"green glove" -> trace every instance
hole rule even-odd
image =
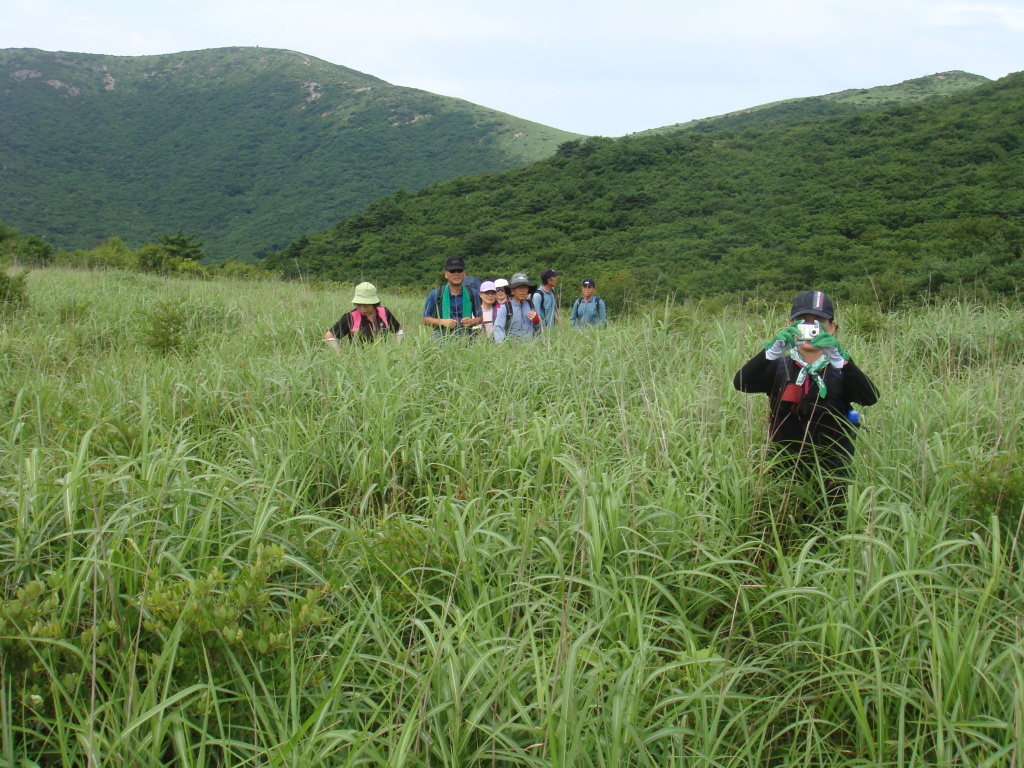
[[[830,364],[837,368],[842,368],[846,362],[850,360],[850,356],[843,350],[837,338],[823,329],[813,340],[811,345],[822,350],[828,359]]]
[[[796,348],[798,332],[795,322],[793,325],[777,333],[773,339],[765,344],[766,355],[769,360],[776,360],[784,354],[789,349]]]

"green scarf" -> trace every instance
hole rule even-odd
[[[447,283],[442,286],[442,295],[440,303],[441,319],[451,319],[451,295],[450,288]],[[462,287],[462,313],[463,317],[473,317],[473,304],[468,290],[464,284]],[[469,308],[469,314],[466,313],[467,305]]]
[[[823,355],[813,363],[807,363],[800,356],[796,349],[790,349],[790,356],[800,367],[796,382],[801,387],[809,374],[817,385],[820,398],[826,397],[827,391],[826,386],[821,371],[825,368],[828,363],[827,355]]]

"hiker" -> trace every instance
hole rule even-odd
[[[485,333],[488,338],[493,337],[494,327],[494,320],[498,309],[497,298],[497,292],[494,282],[490,281],[486,281],[481,284],[479,295],[480,296],[481,316]]]
[[[352,302],[355,306],[354,310],[344,315],[324,334],[323,339],[339,354],[341,350],[337,340],[342,339],[370,341],[392,332],[400,341],[403,333],[398,321],[388,309],[382,306],[375,286],[367,281],[356,286]]]
[[[466,337],[474,328],[482,323],[479,307],[479,301],[475,292],[465,285],[465,265],[461,257],[454,256],[447,259],[444,269],[444,283],[430,292],[426,300],[421,323],[434,327],[436,337]]]
[[[832,301],[822,292],[811,290],[799,294],[793,302],[790,315],[791,325],[782,330],[736,373],[733,383],[736,389],[748,393],[760,393],[768,395],[770,437],[784,460],[781,464],[795,481],[817,480],[816,469],[820,469],[828,515],[835,524],[840,522],[841,507],[845,502],[859,414],[851,409],[851,404],[872,405],[878,400],[878,390],[843,349],[836,337],[838,330]]]
[[[494,339],[499,345],[509,338],[525,341],[533,339],[542,330],[541,319],[529,297],[533,287],[525,273],[515,273],[509,282],[510,298],[498,308],[494,326]]]
[[[507,301],[509,296],[508,289],[509,281],[504,278],[500,278],[494,281],[496,292],[496,304],[499,306]]]
[[[570,321],[575,329],[591,326],[602,326],[606,321],[606,309],[605,302],[595,295],[595,282],[590,279],[584,279],[581,285],[582,296],[574,302],[570,316]]]
[[[547,327],[553,326],[558,320],[558,313],[557,300],[554,293],[554,289],[557,284],[557,279],[562,273],[552,269],[543,269],[540,276],[541,280],[540,288],[533,293],[532,302],[541,316],[543,325]]]

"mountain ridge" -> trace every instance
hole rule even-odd
[[[951,70],[902,81],[896,84],[861,88],[852,88],[817,96],[787,98],[724,113],[638,132],[631,135],[674,134],[688,132],[711,132],[725,130],[744,130],[749,128],[792,123],[858,112],[873,111],[952,95],[992,82],[989,78],[960,70]]]
[[[0,202],[0,220],[23,230],[47,235],[55,245],[66,248],[88,247],[114,234],[135,245],[183,227],[207,241],[216,258],[244,257],[281,246],[306,231],[325,226],[400,188],[415,190],[444,179],[511,167],[553,154],[559,143],[579,136],[453,98],[388,83],[382,79],[294,51],[248,47],[231,47],[137,57],[18,49],[0,49],[0,109],[7,117],[0,131]]]
[[[430,285],[446,255],[462,255],[478,275],[490,276],[556,266],[571,280],[596,276],[601,291],[628,290],[641,299],[655,296],[653,287],[687,296],[798,291],[811,286],[863,301],[892,301],[929,294],[942,288],[977,284],[991,291],[1013,294],[1024,282],[1024,197],[1018,189],[1024,174],[1024,126],[1018,114],[1024,95],[1024,72],[942,99],[814,121],[733,132],[593,138],[565,142],[553,157],[524,167],[440,183],[411,196],[385,198],[330,230],[305,236],[262,262],[285,275],[369,280],[384,285]]]

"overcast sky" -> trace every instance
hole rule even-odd
[[[957,68],[995,79],[1024,68],[1024,0],[631,0],[185,0],[0,0],[0,46],[125,55],[147,55],[245,44],[296,50],[402,85],[453,96],[572,132],[612,136],[713,115],[772,101],[886,84]]]

